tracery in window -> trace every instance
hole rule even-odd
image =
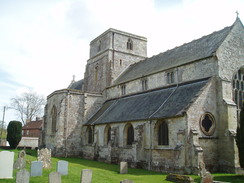
[[[242,106],[243,101],[244,89],[244,69],[240,69],[234,76],[234,78],[232,82],[233,92],[233,99],[236,104],[238,113],[238,117],[239,116],[239,112]]]
[[[215,131],[216,126],[215,121],[213,115],[209,113],[206,113],[201,117],[200,122],[200,127],[202,131],[205,135],[209,136],[213,135],[213,134]]]
[[[133,50],[133,43],[131,39],[129,38],[127,42],[127,49],[129,50]]]

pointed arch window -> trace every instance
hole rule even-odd
[[[93,131],[91,126],[88,126],[87,130],[88,144],[92,144],[93,142]]]
[[[243,101],[244,89],[244,69],[242,68],[238,70],[238,72],[234,75],[232,83],[233,91],[233,99],[236,104],[238,113],[239,113],[240,110],[242,106]]]
[[[131,39],[129,38],[127,42],[127,49],[129,50],[133,50],[133,43]]]
[[[107,127],[106,125],[105,131],[104,135],[105,133],[105,144],[109,144],[109,143],[111,140],[111,128],[109,124]]]
[[[101,40],[99,40],[98,43],[97,51],[100,52],[101,50]]]
[[[52,108],[51,113],[51,117],[52,123],[51,121],[52,124],[51,129],[52,133],[55,133],[56,131],[57,117],[57,110],[55,104]]]
[[[165,122],[159,122],[160,124],[158,126],[158,145],[169,145],[168,129],[168,124]]]
[[[125,136],[126,134],[126,145],[132,145],[132,144],[134,141],[134,129],[132,125],[130,124],[126,126],[125,134],[126,132]]]

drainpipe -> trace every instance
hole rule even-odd
[[[152,156],[152,132],[151,125],[152,127],[151,123],[152,125],[152,120],[150,120],[149,123],[149,129],[150,127],[149,131],[150,135],[149,134],[150,139],[149,150],[149,157],[148,170],[151,170]]]

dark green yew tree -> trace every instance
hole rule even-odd
[[[9,143],[11,149],[15,149],[18,145],[21,139],[22,135],[22,123],[18,121],[10,121],[7,128],[7,140]]]

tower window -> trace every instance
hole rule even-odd
[[[99,39],[98,44],[97,51],[100,52],[101,50],[101,41]]]
[[[127,42],[127,49],[129,50],[133,50],[133,43],[131,39],[129,38]]]

